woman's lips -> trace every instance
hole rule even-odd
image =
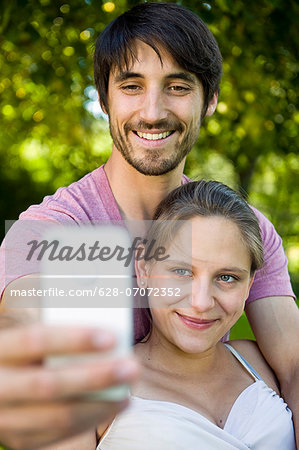
[[[218,320],[216,319],[201,319],[189,316],[185,316],[178,313],[177,314],[178,316],[183,323],[190,328],[202,330],[208,329],[210,327]]]

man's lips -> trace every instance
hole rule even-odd
[[[175,130],[169,131],[154,131],[156,132],[151,131],[151,133],[144,131],[138,131],[132,130],[132,133],[135,139],[136,139],[141,143],[147,147],[158,147],[163,146],[171,139],[175,132]]]
[[[177,313],[178,316],[183,323],[189,327],[195,329],[202,329],[200,330],[206,329],[210,327],[214,324],[216,323],[217,319],[202,319],[190,316],[188,316]]]
[[[138,137],[148,140],[157,140],[164,139],[171,135],[174,131],[175,130],[169,130],[165,131],[161,130],[153,131],[137,131],[137,130],[133,132],[138,135]]]

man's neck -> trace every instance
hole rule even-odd
[[[159,176],[146,176],[140,173],[125,161],[123,157],[117,152],[113,152],[105,165],[104,169],[108,178],[112,191],[122,215],[124,219],[135,220],[148,220],[152,219],[155,210],[158,205],[166,196],[172,190],[181,185],[181,181],[184,165],[184,161],[175,169],[169,173]]]

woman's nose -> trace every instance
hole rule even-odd
[[[211,309],[215,306],[215,298],[213,294],[213,287],[208,280],[197,281],[192,283],[192,306],[195,310],[199,312],[203,312],[207,311]]]

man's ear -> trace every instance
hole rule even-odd
[[[210,101],[208,105],[207,110],[205,116],[211,116],[215,111],[217,106],[218,98],[218,93],[215,92],[212,99]]]
[[[140,288],[146,288],[147,286],[147,274],[148,268],[144,258],[139,256],[145,253],[144,252],[144,247],[139,245],[136,251],[135,264],[135,270],[137,278],[137,283]]]
[[[98,93],[98,100],[101,108],[103,112],[107,115],[108,115],[108,112],[101,99],[100,96],[99,91]]]
[[[100,106],[103,112],[107,115],[109,115],[109,114],[106,108],[103,104],[104,103],[100,102]]]

